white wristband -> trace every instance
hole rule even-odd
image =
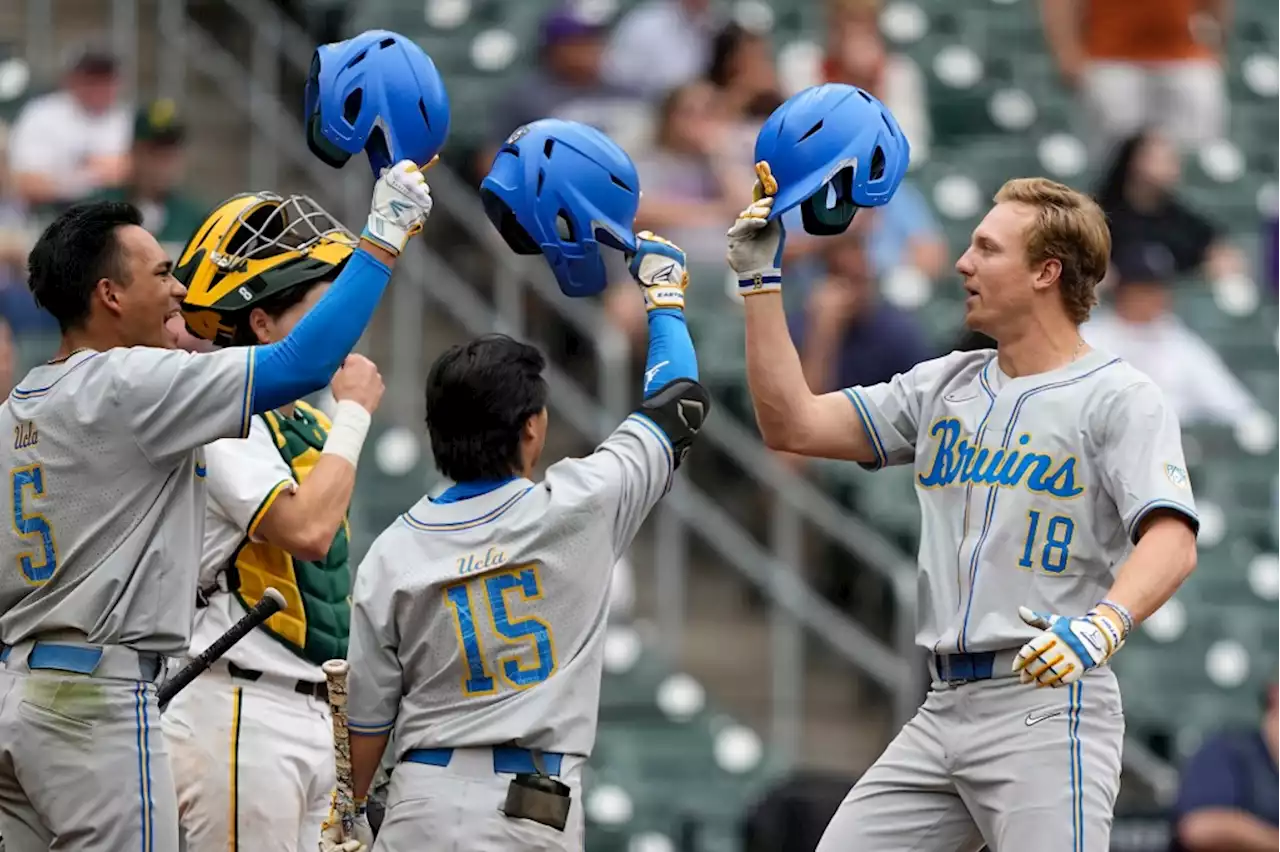
[[[337,404],[335,413],[322,453],[336,455],[347,460],[353,467],[357,466],[362,447],[371,423],[371,414],[358,403],[352,400],[340,400]]]

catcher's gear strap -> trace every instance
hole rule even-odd
[[[640,412],[654,422],[670,438],[674,451],[674,465],[678,468],[700,430],[711,407],[711,399],[705,388],[696,381],[684,377],[667,383],[641,404]]]

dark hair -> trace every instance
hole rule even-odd
[[[60,214],[43,232],[30,252],[28,260],[28,284],[37,304],[56,318],[63,332],[81,324],[88,318],[93,293],[99,279],[109,278],[124,282],[125,269],[117,229],[128,225],[142,226],[142,213],[128,202],[100,201],[75,205]]]
[[[1126,138],[1115,148],[1103,178],[1098,187],[1095,197],[1101,207],[1109,214],[1123,205],[1125,186],[1128,182],[1133,166],[1133,162],[1139,150],[1153,135],[1152,130],[1143,130]]]
[[[711,47],[711,55],[706,75],[707,80],[719,88],[725,88],[730,83],[731,65],[741,47],[745,44],[763,38],[760,34],[735,23],[731,23],[723,28],[714,36]]]
[[[436,465],[440,472],[456,482],[498,479],[511,476],[520,469],[519,445],[524,424],[546,406],[547,386],[542,374],[546,361],[538,349],[502,334],[492,334],[450,348],[434,362],[428,377],[426,392],[426,419]]]

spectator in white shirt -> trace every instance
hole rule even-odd
[[[719,27],[712,0],[648,0],[625,14],[618,23],[606,48],[603,71],[607,82],[636,90],[647,98],[656,99],[678,86],[702,77],[710,65],[712,40]]]
[[[10,136],[10,162],[16,194],[31,207],[58,206],[81,200],[101,188],[119,185],[127,174],[132,114],[119,100],[120,83],[116,58],[100,48],[89,48],[79,53],[66,72],[61,89],[30,101],[18,115]]]
[[[1116,355],[1150,377],[1164,392],[1182,424],[1209,423],[1237,426],[1259,415],[1260,406],[1228,368],[1216,351],[1174,314],[1168,278],[1172,271],[1161,267],[1167,264],[1165,253],[1140,247],[1115,259],[1117,279],[1110,309],[1095,310],[1093,318],[1080,329],[1089,346]]]

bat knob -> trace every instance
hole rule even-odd
[[[347,674],[350,665],[346,659],[331,659],[322,664],[322,670],[326,675],[341,676]]]
[[[262,595],[263,599],[269,599],[275,602],[279,609],[284,609],[287,603],[283,594],[273,587],[267,587]]]

